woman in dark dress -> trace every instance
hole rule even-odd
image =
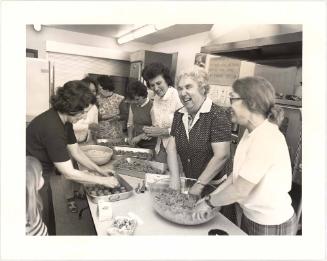
[[[67,179],[82,183],[85,182],[101,184],[110,187],[116,187],[118,183],[115,177],[110,176],[89,159],[79,147],[73,129],[72,124],[85,117],[95,97],[86,85],[81,81],[69,81],[64,86],[58,88],[56,94],[51,97],[51,102],[52,108],[42,113],[32,120],[26,130],[26,154],[36,158],[41,162],[43,171],[43,177],[45,181],[45,185],[40,191],[44,206],[43,213],[43,219],[48,228],[49,235],[55,235],[55,223],[50,180],[51,175],[54,175],[55,168],[64,175]],[[74,168],[70,156],[90,170],[97,172],[103,176],[94,176],[78,170]]]
[[[139,81],[133,81],[128,86],[128,95],[132,102],[131,103],[129,110],[127,126],[128,128],[128,141],[130,145],[136,145],[139,147],[154,150],[157,142],[157,137],[148,137],[143,130],[145,126],[152,127],[152,118],[151,114],[153,114],[152,107],[153,109],[153,102],[148,98],[148,94],[147,87]]]
[[[182,163],[185,176],[189,178],[197,179],[196,184],[190,189],[189,193],[199,196],[202,192],[204,187],[209,183],[217,185],[226,179],[231,172],[231,162],[229,156],[230,152],[231,130],[231,124],[230,117],[226,110],[213,103],[211,99],[207,96],[209,89],[207,72],[199,67],[195,67],[190,70],[183,72],[177,77],[177,91],[180,99],[184,107],[175,112],[171,132],[171,137],[168,144],[167,151],[169,168],[171,172],[171,187],[175,189],[180,189],[180,174],[178,169],[177,154],[179,155]]]

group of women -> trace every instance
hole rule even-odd
[[[180,175],[198,180],[188,193],[201,197],[204,187],[208,184],[215,185],[217,189],[197,202],[195,218],[203,218],[210,209],[238,203],[243,210],[241,228],[250,235],[276,235],[296,233],[296,219],[289,194],[292,181],[290,159],[285,139],[277,127],[282,118],[282,112],[274,103],[275,90],[267,80],[257,77],[247,77],[236,80],[233,84],[233,90],[230,95],[231,111],[214,104],[208,96],[209,89],[208,76],[205,70],[197,66],[182,72],[178,75],[175,88],[168,69],[160,63],[154,63],[145,67],[142,74],[147,86],[138,81],[129,83],[127,96],[130,102],[128,111],[127,124],[128,144],[154,150],[154,160],[168,163],[172,189],[179,190],[181,186]],[[47,226],[49,234],[55,234],[53,209],[49,179],[56,167],[66,179],[81,183],[86,182],[98,183],[111,187],[117,186],[118,182],[113,176],[109,176],[88,158],[79,147],[77,143],[88,139],[95,132],[98,137],[115,138],[120,137],[123,128],[120,110],[124,98],[114,92],[114,85],[107,76],[101,76],[96,83],[87,78],[81,81],[72,81],[59,88],[51,100],[52,108],[38,116],[27,127],[27,154],[41,161],[45,186],[41,188],[36,183],[43,201],[43,220]],[[232,122],[244,126],[246,130],[237,148],[233,162],[230,156],[231,126]],[[104,176],[93,176],[73,168],[70,157],[81,163],[89,169],[97,172]],[[99,118],[93,119],[88,115],[98,112]],[[83,124],[88,128],[79,128]],[[83,130],[84,134],[77,134]]]

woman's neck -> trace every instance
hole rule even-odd
[[[59,112],[57,112],[59,116],[59,117],[63,124],[65,124],[67,121],[67,116],[66,115]]]
[[[188,113],[192,116],[193,119],[195,116],[201,108],[203,104],[206,99],[206,97],[204,97],[199,107],[195,110],[191,112]]]
[[[246,127],[247,128],[249,132],[251,132],[265,121],[266,118],[262,115],[261,114],[253,113],[250,118]]]

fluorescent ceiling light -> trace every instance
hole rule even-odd
[[[139,38],[146,35],[156,32],[156,30],[154,26],[155,25],[148,25],[144,26],[138,29],[133,32],[134,38],[134,39]]]
[[[162,24],[156,25],[148,24],[134,30],[118,38],[117,42],[120,44],[122,44],[133,40],[144,36],[150,34],[168,27],[172,26],[174,24]]]
[[[154,25],[156,29],[157,30],[161,30],[169,27],[173,25],[174,24],[156,24]]]
[[[40,30],[41,32],[42,26],[41,28],[41,24],[33,24],[33,26],[34,30],[39,32]]]

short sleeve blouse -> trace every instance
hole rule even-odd
[[[182,120],[183,114],[179,110],[175,113],[171,131],[171,135],[175,137],[177,151],[181,159],[185,175],[189,178],[197,179],[202,173],[213,156],[213,152],[211,143],[231,141],[231,123],[229,115],[225,109],[214,104],[212,104],[210,111],[206,113],[201,113],[199,118],[189,133],[189,139],[187,136],[185,128]],[[232,170],[231,160],[228,159],[220,173],[218,173],[214,179],[219,179],[225,174],[229,175]]]

